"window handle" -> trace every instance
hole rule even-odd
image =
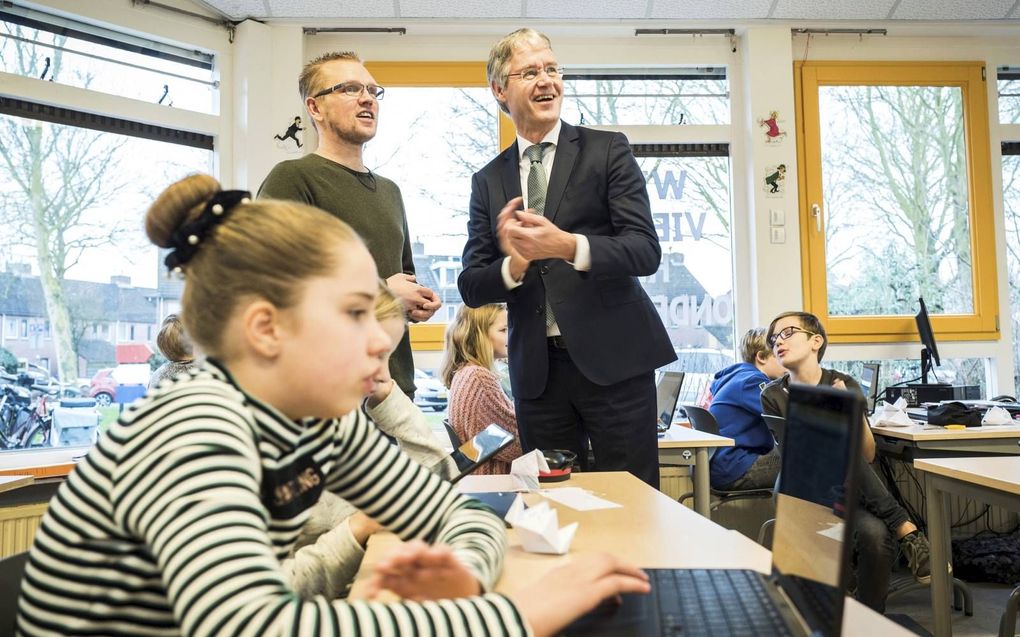
[[[811,213],[815,220],[816,228],[819,233],[822,232],[822,213],[820,205],[816,203],[811,205]]]

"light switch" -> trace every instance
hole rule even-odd
[[[770,230],[770,238],[772,244],[781,244],[785,243],[785,227],[771,227]]]
[[[781,226],[785,225],[785,212],[781,209],[770,209],[770,226]]]

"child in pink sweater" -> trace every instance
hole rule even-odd
[[[501,304],[489,304],[476,309],[462,304],[446,332],[446,347],[441,372],[443,383],[451,390],[448,410],[450,423],[461,440],[467,440],[490,424],[496,423],[516,436],[514,442],[498,453],[494,459],[475,470],[475,474],[508,474],[511,462],[522,454],[513,404],[504,392],[493,366],[496,359],[506,359],[508,334],[506,307]]]

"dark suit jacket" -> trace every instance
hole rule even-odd
[[[661,366],[677,358],[658,313],[636,278],[656,273],[662,253],[651,218],[645,181],[624,135],[575,127],[563,122],[547,191],[545,216],[565,231],[586,235],[590,244],[592,264],[589,272],[579,272],[561,258],[532,261],[520,287],[507,291],[500,270],[503,259],[496,232],[498,213],[508,200],[521,195],[518,147],[516,143],[473,176],[468,233],[458,285],[464,302],[473,307],[496,302],[507,302],[509,318],[509,360],[513,395],[527,399],[538,397],[546,387],[548,360],[545,320],[545,300],[547,295],[572,360],[585,377],[599,385],[610,385]]]

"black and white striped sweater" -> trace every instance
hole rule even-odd
[[[228,636],[315,635],[525,635],[529,632],[513,603],[497,594],[451,601],[389,604],[333,601],[320,598],[304,601],[286,586],[280,567],[323,487],[338,494],[402,537],[447,544],[488,589],[498,577],[506,544],[505,528],[497,517],[476,508],[442,479],[411,461],[381,435],[360,410],[341,420],[295,422],[241,391],[224,370],[211,361],[188,378],[170,383],[132,406],[89,453],[54,496],[35,538],[19,598],[18,635]]]

